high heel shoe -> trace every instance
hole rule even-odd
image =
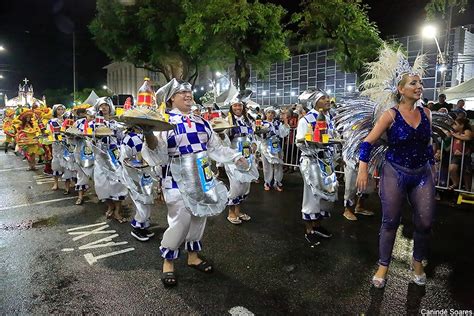
[[[387,279],[385,278],[381,278],[374,276],[373,276],[372,280],[372,284],[375,288],[379,288],[380,289],[385,287]]]
[[[426,284],[426,274],[424,273],[420,275],[414,274],[413,282],[418,285],[421,286],[425,286]]]

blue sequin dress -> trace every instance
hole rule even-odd
[[[393,108],[396,114],[393,124],[387,131],[389,147],[386,154],[386,161],[383,167],[380,182],[380,194],[383,215],[379,243],[379,265],[389,266],[397,230],[401,219],[401,215],[407,197],[414,211],[413,218],[415,228],[413,258],[420,263],[425,258],[428,246],[428,241],[431,229],[435,206],[435,187],[429,162],[434,158],[430,143],[431,131],[431,124],[422,107],[418,107],[421,117],[420,124],[415,128],[409,125],[403,118],[398,109]]]

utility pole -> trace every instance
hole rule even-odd
[[[452,19],[453,7],[453,5],[449,5],[449,11],[447,19],[447,25],[444,49],[443,56],[442,56],[446,65],[445,64],[447,70],[447,65],[450,61],[449,56],[449,49],[450,35]],[[441,91],[443,91],[446,87],[446,72],[448,71],[443,71],[441,74]]]
[[[75,102],[76,98],[76,69],[75,52],[75,33],[73,30],[73,102]]]

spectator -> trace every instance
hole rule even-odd
[[[449,173],[452,184],[448,189],[461,189],[460,180],[460,167],[462,164],[462,176],[466,190],[470,192],[472,179],[471,168],[471,146],[470,142],[472,139],[472,132],[469,120],[465,118],[456,119],[453,125],[454,132],[452,134],[453,140],[451,161],[449,167]]]
[[[460,109],[464,110],[465,102],[465,100],[461,99],[459,101],[458,99],[455,109]]]
[[[442,108],[446,108],[448,111],[448,112],[452,110],[453,106],[452,104],[448,103],[446,103],[446,95],[444,94],[440,94],[438,98],[438,103],[434,104],[433,107],[433,111],[438,111]]]
[[[433,101],[429,101],[426,106],[428,109],[433,110],[434,102]]]

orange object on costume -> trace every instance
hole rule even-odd
[[[146,106],[151,107],[153,104],[153,98],[154,92],[151,86],[149,78],[145,78],[144,81],[143,85],[139,88],[137,98],[137,106]]]

